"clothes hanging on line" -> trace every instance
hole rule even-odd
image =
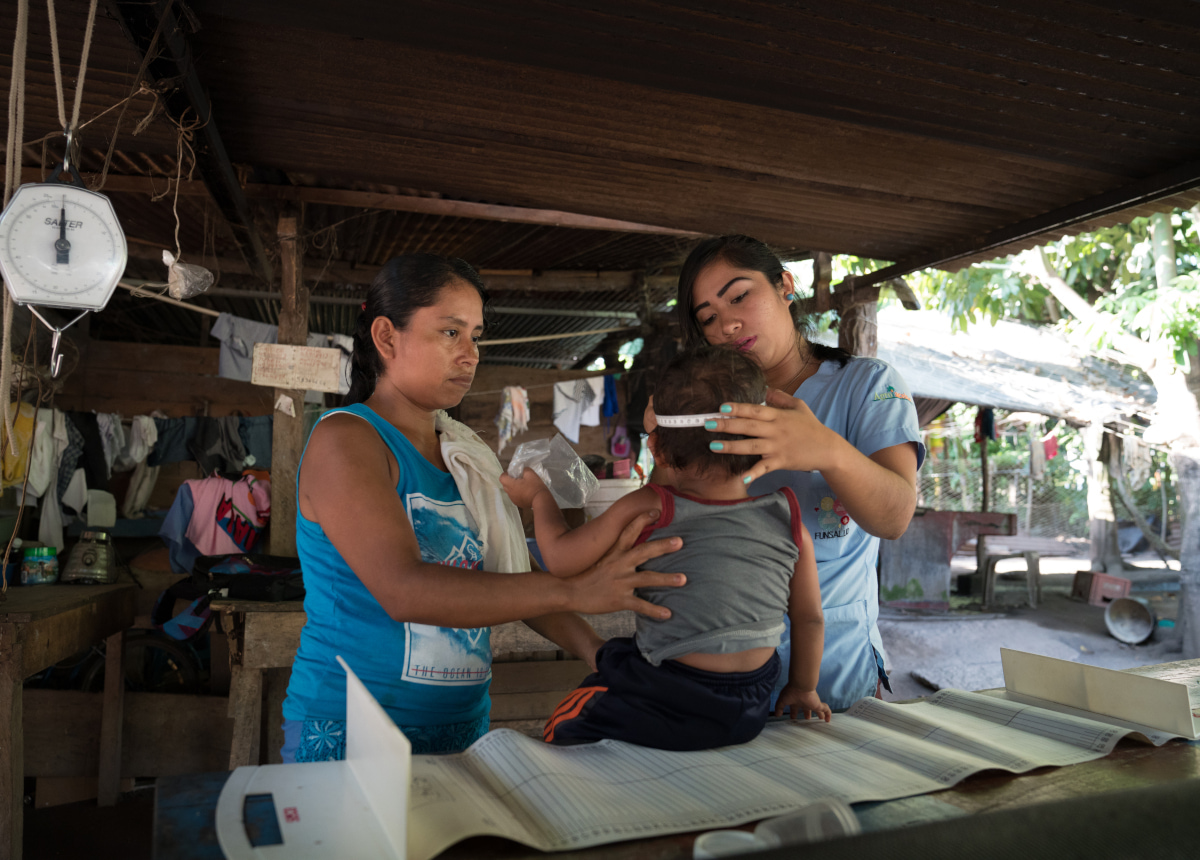
[[[608,420],[620,413],[620,404],[619,402],[615,375],[608,375],[603,378],[603,406],[602,411],[603,415],[606,420],[606,428],[608,424]]]
[[[580,423],[584,426],[599,426],[601,422],[601,412],[604,401],[604,377],[595,377],[582,380],[591,392],[582,414]]]
[[[186,481],[178,490],[166,517],[159,529],[159,535],[167,545],[170,566],[173,572],[179,574],[190,574],[195,562],[202,554],[187,537],[187,531],[194,512],[194,505],[191,488]]]
[[[39,519],[38,540],[45,545],[54,546],[60,553],[65,546],[63,531],[64,520],[58,490],[59,477],[63,456],[69,444],[68,421],[66,415],[58,410],[51,410],[51,428],[52,452],[47,486],[41,500],[41,513]]]
[[[248,466],[256,465],[254,460],[247,462],[248,456],[239,433],[240,418],[236,416],[217,418],[200,417],[196,419],[197,423],[195,435],[189,445],[189,451],[199,466],[202,474],[208,476],[216,472],[223,476],[236,478]]]
[[[40,499],[47,491],[53,482],[56,486],[54,423],[56,410],[39,408],[36,413],[35,429],[32,444],[32,454],[28,469],[28,481],[25,486],[28,496]]]
[[[84,441],[82,455],[79,465],[84,469],[88,488],[108,490],[109,472],[109,464],[105,456],[103,443],[97,414],[89,412],[70,412],[69,416],[81,433]]]
[[[83,454],[84,438],[74,421],[66,413],[62,413],[64,421],[63,425],[67,435],[68,441],[59,464],[57,480],[57,494],[60,504]]]
[[[157,440],[147,459],[149,466],[159,466],[191,459],[189,445],[196,434],[197,418],[188,416],[180,418],[154,418],[157,434]]]
[[[160,472],[160,467],[148,465],[147,460],[142,460],[134,469],[122,506],[122,515],[128,519],[139,519],[143,517]]]
[[[270,482],[244,476],[235,481],[220,477],[212,477],[184,482],[191,488],[193,511],[186,532],[187,539],[204,555],[253,552],[270,515]]]
[[[152,417],[143,415],[132,418],[130,429],[126,436],[126,443],[115,461],[115,468],[119,471],[126,471],[134,468],[146,460],[157,441],[157,425]]]
[[[271,466],[273,429],[273,416],[269,415],[244,417],[240,419],[238,428],[239,436],[248,455],[254,458],[253,468],[259,470],[269,470]]]
[[[34,436],[36,416],[36,407],[27,403],[14,404],[10,402],[7,407],[13,419],[11,443],[0,421],[0,443],[3,449],[0,455],[0,487],[7,487],[23,483],[26,472],[28,457]]]
[[[66,490],[61,499],[63,510],[77,516],[86,508],[88,488],[85,469],[79,468],[74,472]]]
[[[182,418],[152,418],[158,436],[146,460],[149,466],[154,467],[188,460],[197,459],[195,451],[207,452],[204,463],[199,463],[206,474],[216,467],[232,475],[241,473],[245,468],[270,469],[272,449],[273,415],[243,417],[213,418],[187,416]],[[252,463],[246,462],[251,455],[254,459]]]
[[[511,440],[528,429],[529,405],[528,395],[525,387],[515,386],[506,386],[503,390],[500,410],[495,420],[499,437],[497,453],[501,453]]]
[[[249,382],[251,377],[254,343],[278,343],[278,326],[234,316],[223,312],[210,329],[210,335],[220,342],[218,368],[218,376]]]
[[[975,441],[980,444],[985,440],[994,440],[998,438],[996,432],[994,410],[990,407],[982,407],[978,410],[975,422]]]
[[[95,413],[108,477],[115,471],[114,466],[119,456],[126,446],[126,435],[123,428],[120,415],[115,413]]]
[[[554,387],[553,413],[553,423],[567,439],[574,443],[579,443],[579,426],[598,426],[600,422],[600,410],[603,400],[603,377],[597,377],[593,379],[579,379],[556,383]]]
[[[1045,457],[1048,460],[1052,459],[1057,456],[1059,447],[1057,436],[1053,436],[1043,442]]]

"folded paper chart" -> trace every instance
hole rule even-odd
[[[492,731],[462,754],[413,757],[408,846],[409,860],[428,860],[456,842],[479,834],[505,837],[545,851],[577,849],[610,842],[737,825],[798,810],[819,799],[833,796],[849,803],[892,799],[942,790],[977,772],[992,768],[1021,773],[1046,765],[1069,765],[1104,757],[1130,729],[974,693],[942,690],[921,703],[898,705],[865,698],[830,722],[771,723],[758,739],[744,745],[703,752],[664,752],[612,741],[574,747],[553,747],[509,730]]]
[[[347,761],[240,768],[227,781],[216,810],[216,827],[222,850],[230,860],[321,857],[429,860],[456,842],[478,834],[504,837],[543,851],[579,849],[612,842],[727,827],[791,813],[829,797],[848,803],[897,799],[944,789],[977,772],[994,768],[1020,774],[1038,767],[1076,764],[1106,756],[1123,736],[1140,732],[1158,744],[1188,728],[1196,695],[1200,676],[1194,664],[1173,664],[1095,677],[1089,667],[1006,651],[1005,669],[1010,688],[1000,697],[945,689],[922,701],[900,705],[865,698],[829,722],[773,722],[749,744],[700,752],[668,752],[612,741],[574,747],[554,747],[509,730],[492,731],[460,754],[412,757],[408,742],[347,666]],[[246,800],[254,796],[271,798],[282,844],[256,845],[247,834]],[[1074,702],[1121,712],[1114,717],[1085,713],[1070,704],[1016,702],[1023,690],[1047,695],[1057,689]],[[1127,710],[1130,696],[1141,696],[1162,714]]]
[[[1118,671],[1007,649],[1000,649],[1005,681],[1005,698],[1057,711],[1082,715],[1116,724],[1137,732],[1158,745],[1177,737],[1196,741],[1200,727],[1200,670],[1195,661],[1162,664]]]

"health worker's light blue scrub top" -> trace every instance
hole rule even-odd
[[[787,485],[799,498],[804,525],[812,538],[819,573],[825,628],[824,648],[817,690],[823,701],[836,711],[847,708],[860,698],[874,695],[886,657],[878,626],[878,581],[876,572],[880,538],[868,534],[850,518],[820,472],[773,471],[750,485],[750,495],[766,494]],[[843,367],[835,360],[825,360],[814,375],[802,383],[794,395],[805,402],[820,421],[868,456],[882,449],[907,442],[917,443],[919,469],[926,455],[910,390],[897,372],[880,359],[854,357]],[[790,659],[790,631],[785,631],[779,651],[784,666],[777,688],[786,684]]]

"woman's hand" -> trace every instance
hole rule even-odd
[[[753,437],[742,440],[712,442],[711,448],[722,453],[759,454],[763,458],[742,477],[747,484],[774,470],[819,471],[853,521],[873,536],[894,540],[904,533],[914,513],[916,500],[917,445],[911,441],[885,447],[867,457],[836,432],[824,426],[805,403],[773,388],[768,394],[766,406],[741,403],[724,404],[720,409],[733,417],[712,422],[709,430]]]
[[[521,479],[514,479],[506,473],[501,474],[500,483],[511,500],[518,508],[527,509],[532,508],[535,499],[542,493],[550,493],[538,474],[529,468],[525,468]]]
[[[572,589],[571,610],[587,614],[602,614],[623,610],[632,610],[652,618],[665,619],[670,617],[670,610],[634,596],[634,589],[648,587],[679,586],[687,583],[684,574],[659,573],[648,571],[638,571],[637,567],[651,559],[681,549],[682,541],[677,537],[647,542],[637,546],[633,546],[641,532],[658,518],[660,511],[652,510],[638,515],[625,527],[614,546],[592,568],[565,581]]]
[[[758,454],[763,458],[745,474],[744,481],[748,483],[774,470],[811,471],[827,467],[838,442],[845,444],[841,437],[824,426],[804,402],[772,388],[768,394],[767,405],[736,403],[722,405],[721,411],[730,415],[728,419],[716,421],[710,431],[753,437],[742,440],[711,442],[712,449],[721,453],[740,454]]]

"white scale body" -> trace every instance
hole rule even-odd
[[[13,300],[19,304],[92,311],[105,307],[125,269],[127,261],[127,247],[124,233],[107,196],[73,185],[51,182],[21,185],[0,217],[0,269]]]

